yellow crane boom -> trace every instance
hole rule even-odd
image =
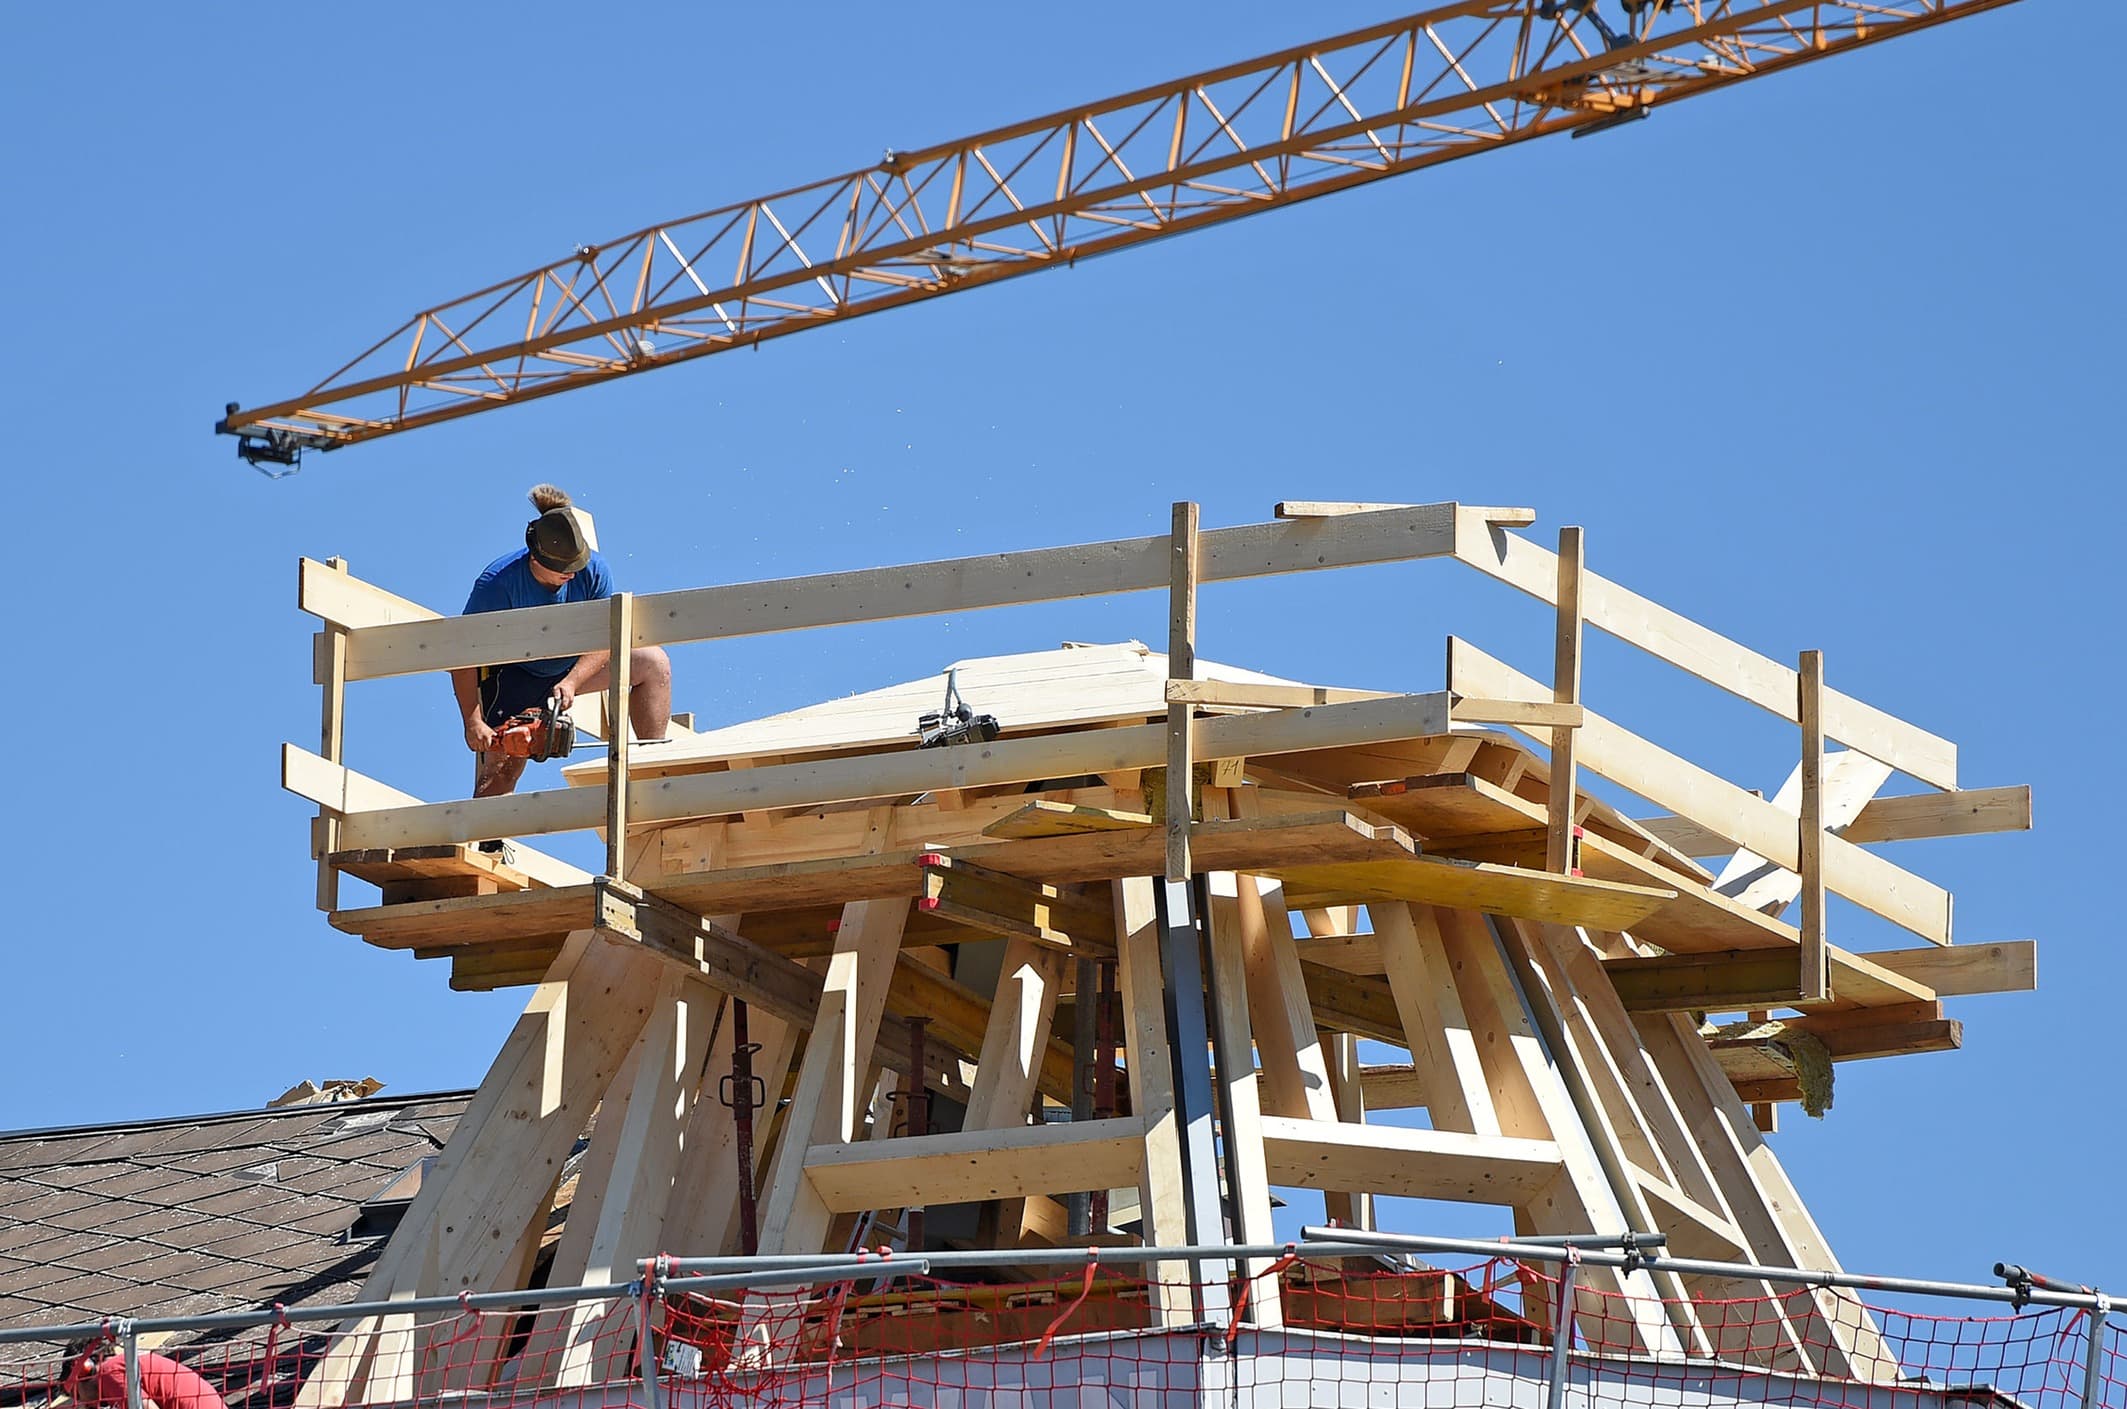
[[[1466,0],[919,151],[891,152],[865,169],[636,231],[415,315],[300,396],[246,407],[231,402],[217,426],[253,464],[294,464],[304,448],[326,450],[699,357],[1187,231],[1552,133],[1588,134],[1682,98],[2014,2],[1992,0]]]

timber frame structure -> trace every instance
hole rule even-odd
[[[1829,1269],[1838,1265],[1762,1135],[1818,1058],[1838,1061],[1959,1046],[1943,998],[2035,986],[2031,941],[1951,946],[1951,896],[1866,845],[2030,826],[2028,788],[1959,789],[1955,746],[1829,687],[1815,652],[1790,669],[1585,570],[1581,530],[1538,545],[1528,509],[1282,503],[1273,522],[1203,531],[1185,503],[1165,536],[448,619],[320,562],[301,563],[300,605],[321,618],[322,749],[284,748],[285,786],[318,804],[319,906],[366,943],[449,960],[454,988],[536,987],[525,1012],[362,1291],[364,1301],[525,1287],[572,1149],[590,1126],[549,1280],[615,1282],[656,1252],[808,1254],[854,1247],[1270,1244],[1273,1187],[1320,1189],[1333,1220],[1372,1227],[1376,1194],[1505,1206],[1520,1234],[1661,1232],[1683,1256]],[[964,689],[1005,723],[999,739],[920,749],[911,725],[944,683],[934,678],[636,751],[623,728],[559,790],[426,803],[345,767],[341,724],[350,680],[638,647],[1160,588],[1171,594],[1165,656],[1131,642],[961,663]],[[1195,659],[1198,586],[1225,580],[1428,558],[1455,558],[1556,610],[1552,675],[1539,681],[1451,637],[1444,691],[1414,695],[1297,684]],[[1588,1294],[1630,1292],[1639,1349],[1883,1382],[1899,1371],[1859,1302],[1828,1286],[1789,1298],[1779,1319],[1723,1323],[1723,1299],[1767,1296],[1767,1285],[1589,1266]],[[1800,726],[1795,775],[1768,801],[1607,721],[1580,698],[1584,628],[1605,631]],[[345,1326],[305,1404],[430,1394],[411,1317]],[[1162,1326],[1239,1315],[1280,1325],[1280,1283],[1267,1262],[1163,1266],[1144,1314]],[[1913,946],[1856,954],[1827,934],[1828,892],[1911,933]],[[499,858],[475,842],[602,828],[608,865],[595,876],[517,842]],[[544,1374],[587,1384],[600,1305],[574,1308]],[[1667,812],[1635,819],[1581,789],[1594,773]],[[761,1081],[757,1119],[726,1103],[737,1055]],[[380,885],[382,903],[343,908],[342,875]],[[621,667],[591,731],[628,717]],[[1361,1064],[1361,1039],[1400,1049],[1407,1061]],[[1702,1013],[1746,1014],[1751,1022],[1701,1031]],[[1894,771],[1929,791],[1878,797]],[[1375,1117],[1423,1106],[1429,1129]]]

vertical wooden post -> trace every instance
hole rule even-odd
[[[1822,863],[1824,831],[1823,798],[1824,737],[1822,716],[1823,686],[1822,652],[1811,650],[1800,653],[1798,715],[1802,730],[1801,792],[1798,847],[1801,884],[1801,999],[1823,999],[1830,996],[1826,939],[1826,894]]]
[[[1168,661],[1169,679],[1193,680],[1195,664],[1196,593],[1199,565],[1199,506],[1193,502],[1178,502],[1173,506]],[[1166,772],[1165,879],[1171,882],[1184,881],[1190,876],[1189,832],[1194,813],[1192,705],[1176,702],[1168,704],[1168,742]]]
[[[607,789],[607,875],[617,879],[624,876],[629,750],[631,735],[629,708],[630,672],[632,653],[632,595],[624,592],[611,597],[611,641],[608,667],[609,685],[606,707],[609,742]]]
[[[343,626],[328,622],[319,636],[318,676],[322,691],[320,755],[333,764],[344,764],[344,709],[346,682],[347,631]],[[337,814],[321,807],[316,832],[318,863],[316,899],[319,910],[329,912],[338,908],[338,874],[328,858],[338,849],[340,820]],[[326,567],[345,574],[348,564],[342,557],[328,558]]]
[[[1558,553],[1557,618],[1554,675],[1554,702],[1564,704],[1580,703],[1583,616],[1581,599],[1584,563],[1583,530],[1578,526],[1561,528]],[[1552,748],[1546,862],[1548,871],[1565,874],[1578,872],[1578,850],[1574,843],[1576,782],[1576,730],[1559,726],[1551,731]]]

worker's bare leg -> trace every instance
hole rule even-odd
[[[630,659],[629,711],[634,735],[638,740],[661,740],[666,737],[670,716],[671,670],[667,654],[658,646],[633,649]],[[610,686],[610,670],[602,668],[580,686],[579,694],[602,692]]]
[[[476,755],[476,772],[473,796],[477,798],[504,795],[512,792],[523,775],[527,759],[506,756],[497,750]]]

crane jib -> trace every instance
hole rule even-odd
[[[292,472],[306,449],[328,450],[724,351],[1224,222],[1541,136],[1603,132],[1686,97],[2012,3],[2003,0],[1467,0],[915,152],[888,151],[874,167],[646,228],[413,315],[300,396],[248,406],[232,401],[214,429],[238,437],[241,457],[274,475]]]

